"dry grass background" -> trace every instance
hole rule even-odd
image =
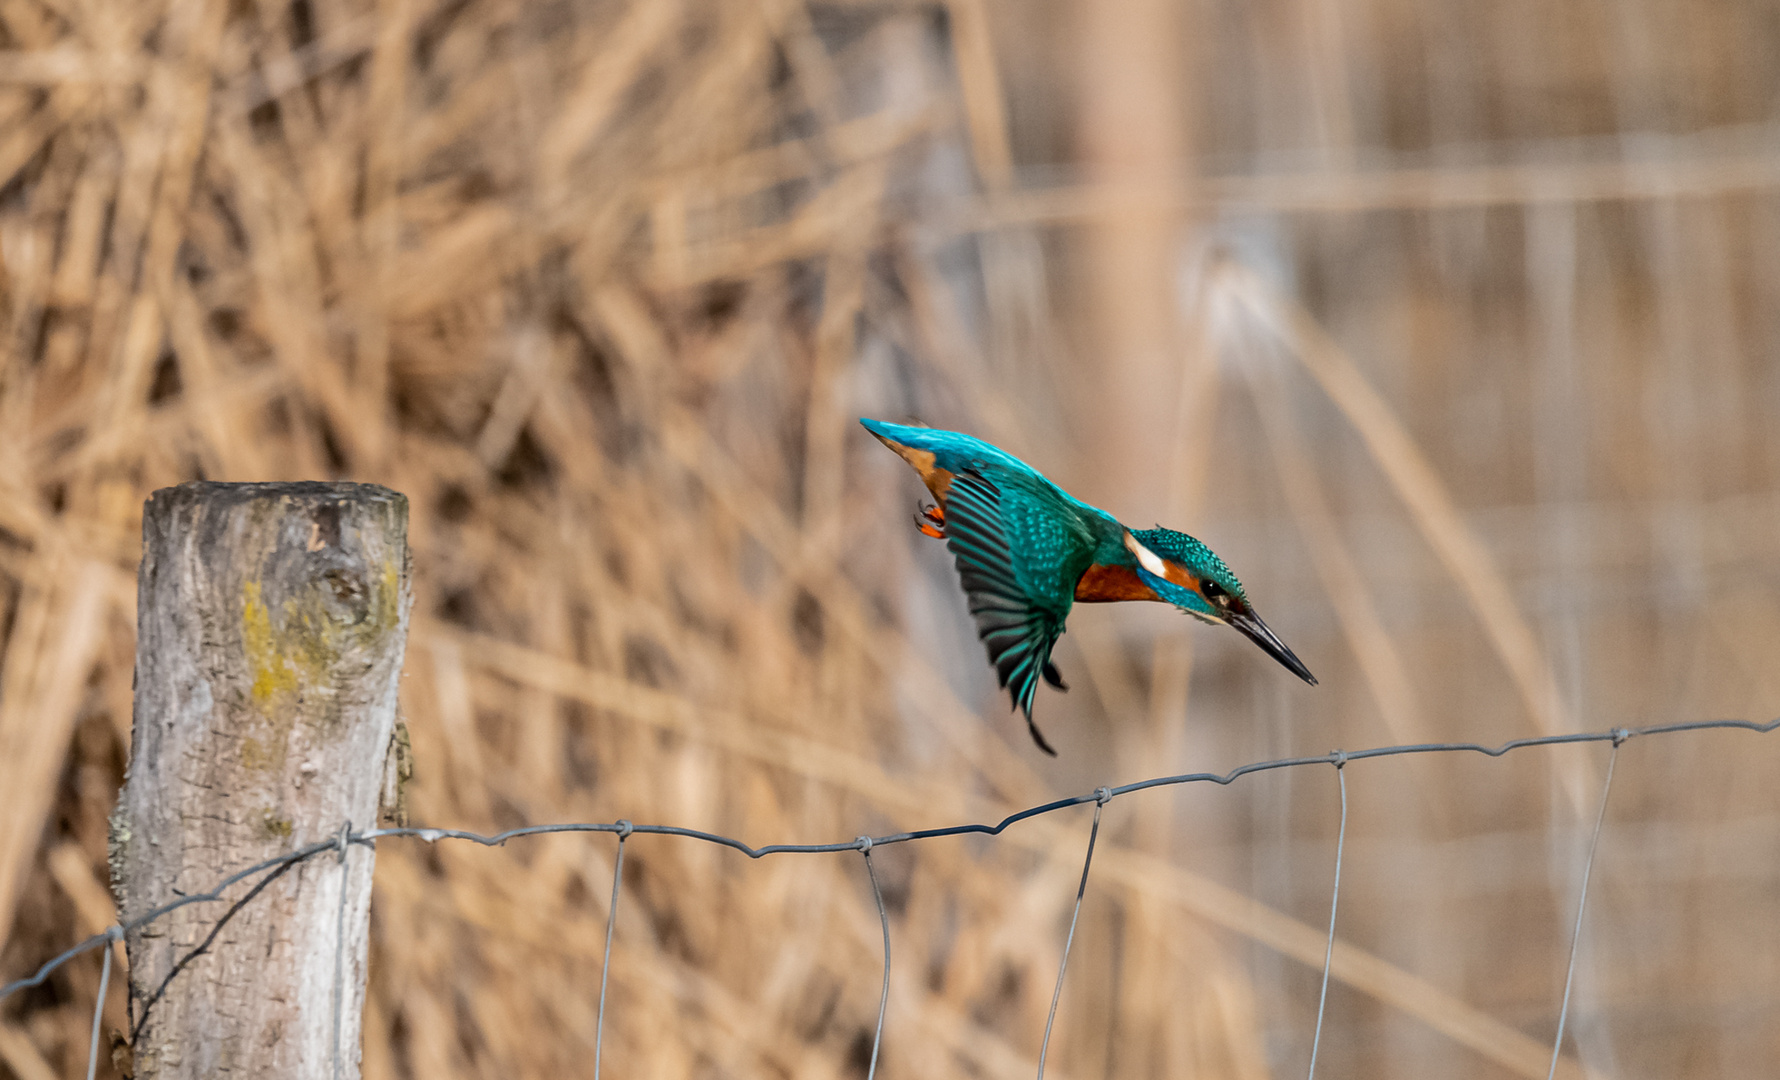
[[[417,585],[403,706],[418,758],[414,818],[468,828],[627,817],[771,841],[818,841],[981,818],[1104,782],[1366,745],[1775,713],[1780,697],[1780,200],[1780,19],[1762,2],[1466,5],[1330,0],[1197,4],[414,0],[0,0],[0,973],[12,976],[109,921],[104,828],[127,748],[140,502],[154,488],[191,478],[376,480],[411,496]],[[1404,758],[1349,767],[1353,814],[1323,1069],[1332,1076],[1542,1077],[1601,749],[1567,748],[1489,760]],[[1291,1077],[1307,1063],[1336,822],[1333,777],[1322,769],[1122,798],[1110,806],[1050,1062],[1053,1076]],[[1776,746],[1713,733],[1626,746],[1597,866],[1563,1076],[1767,1077],[1780,1050]],[[612,967],[606,1069],[654,1077],[863,1075],[878,985],[879,933],[858,857],[747,859],[686,841],[634,840]],[[914,479],[852,424],[861,413],[963,427],[996,439],[1127,521],[1185,526],[1223,551],[1324,686],[1309,691],[1244,642],[1159,609],[1082,609],[1058,655],[1075,691],[1039,703],[1061,760],[1042,760],[994,693],[942,551],[913,533]],[[589,1072],[612,841],[555,835],[496,850],[389,844],[378,855],[366,1076],[554,1076]],[[1086,811],[1027,823],[1004,836],[880,850],[896,950],[884,1076],[1016,1076],[1031,1073],[1087,824]],[[0,1008],[0,1076],[79,1076],[98,966],[84,962]]]

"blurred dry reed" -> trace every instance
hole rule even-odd
[[[393,0],[0,0],[0,974],[13,975],[109,921],[104,824],[125,763],[141,499],[175,481],[345,477],[389,484],[412,497],[417,599],[403,705],[418,758],[414,819],[465,828],[632,817],[771,841],[817,841],[994,816],[1058,791],[1295,752],[1780,711],[1780,321],[1780,118],[1772,114],[1780,29],[1762,4],[1421,5],[1305,0],[1276,4]],[[1358,766],[1323,1067],[1327,1075],[1543,1077],[1598,755],[1570,749],[1503,762],[1402,760]],[[1110,808],[1050,1058],[1051,1076],[1291,1076],[1308,1058],[1334,822],[1332,780],[1281,775]],[[1724,736],[1626,748],[1602,846],[1563,1075],[1763,1077],[1780,1050],[1773,754]],[[629,847],[604,1052],[610,1071],[663,1077],[863,1075],[877,999],[878,927],[856,857],[753,863],[704,846],[640,838]],[[942,553],[912,532],[913,481],[852,425],[856,415],[911,416],[988,435],[1131,522],[1183,525],[1231,556],[1270,620],[1324,679],[1307,692],[1237,641],[1160,610],[1081,610],[1058,656],[1077,689],[1040,702],[1062,762],[1039,761],[993,691]],[[555,836],[500,850],[385,846],[378,867],[365,1076],[553,1076],[587,1071],[612,847],[608,838]],[[1086,817],[881,855],[897,955],[881,1076],[1024,1075],[1033,1070]],[[77,966],[0,1010],[0,1076],[78,1076],[98,968]]]

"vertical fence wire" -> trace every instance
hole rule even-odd
[[[1579,945],[1592,869],[1601,835],[1618,753],[1627,733],[1616,731],[1601,794],[1600,802],[1586,859],[1573,929],[1561,1007],[1547,1080],[1554,1080],[1566,1027],[1568,1009],[1571,997]]]
[[[1313,1043],[1307,1080],[1314,1080],[1324,1022],[1339,900],[1345,836],[1348,813],[1348,803],[1344,767],[1346,763],[1346,754],[1337,750],[1335,760],[1340,797],[1340,817],[1328,933]]]
[[[352,832],[350,819],[343,823],[337,839],[338,851],[337,860],[340,868],[339,895],[333,987],[331,996],[332,1018],[331,1059],[333,1080],[341,1080],[343,1065],[341,1051],[341,1037],[343,1021],[344,978],[344,958],[346,935],[346,917],[349,876],[348,854]]]
[[[880,921],[884,946],[884,966],[879,1005],[867,1080],[875,1080],[875,1071],[879,1058],[890,984],[891,958],[891,945],[886,907],[870,855],[873,839],[868,836],[860,836],[856,843],[864,858]]]
[[[1090,870],[1103,808],[1112,796],[1110,789],[1104,786],[1096,789],[1094,814],[1082,872],[1060,963],[1059,970],[1047,1019],[1038,1063],[1037,1080],[1043,1080],[1046,1066],[1049,1044],[1075,932]]]
[[[95,1003],[89,1045],[89,1060],[86,1075],[87,1080],[95,1080],[103,1011],[107,995],[113,959],[113,942],[121,937],[121,927],[113,926],[106,931],[101,977]]]
[[[599,996],[596,1015],[596,1037],[593,1067],[593,1079],[599,1080],[603,1047],[603,1027],[614,929],[619,900],[625,843],[634,830],[629,820],[620,820],[617,824],[618,843],[614,866],[612,887],[608,910],[608,923],[605,937]]]

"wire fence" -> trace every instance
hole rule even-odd
[[[381,828],[355,831],[347,821],[336,835],[231,873],[206,892],[190,894],[91,937],[44,963],[33,975],[0,986],[0,1002],[18,991],[41,985],[62,966],[95,949],[105,949],[102,974],[93,1017],[87,1078],[95,1075],[102,1012],[111,972],[113,942],[189,904],[221,902],[230,887],[258,876],[252,888],[228,907],[204,940],[181,957],[146,1001],[129,1034],[133,1044],[150,1010],[180,972],[208,949],[226,924],[272,882],[296,866],[333,851],[342,869],[340,920],[335,943],[335,974],[331,1002],[333,1013],[332,1075],[344,1076],[341,1049],[347,856],[352,844],[373,847],[381,839],[464,840],[491,847],[532,835],[582,832],[615,834],[617,839],[597,1011],[593,1075],[599,1077],[612,935],[618,911],[625,845],[632,836],[646,834],[682,837],[732,848],[754,859],[775,855],[859,852],[863,857],[883,934],[884,958],[882,986],[867,1078],[874,1080],[889,998],[891,949],[888,915],[871,856],[874,847],[971,834],[995,836],[1021,821],[1088,803],[1096,804],[1087,848],[1038,1058],[1038,1078],[1043,1080],[1050,1039],[1105,806],[1114,798],[1147,789],[1195,783],[1229,785],[1243,776],[1272,770],[1319,765],[1334,765],[1340,793],[1340,811],[1327,940],[1308,1078],[1314,1080],[1327,1000],[1330,968],[1334,950],[1348,810],[1345,766],[1356,761],[1409,754],[1476,753],[1496,757],[1528,747],[1607,742],[1611,749],[1582,876],[1570,938],[1567,968],[1548,1078],[1555,1077],[1563,1044],[1590,879],[1604,823],[1620,747],[1632,738],[1711,730],[1743,730],[1765,735],[1780,727],[1779,718],[1762,724],[1739,720],[1709,720],[1512,740],[1493,747],[1475,743],[1421,743],[1250,763],[1225,773],[1199,772],[1152,778],[1048,802],[1010,814],[994,824],[971,823],[821,844],[772,844],[757,848],[733,837],[671,825],[636,825],[629,821],[532,825],[487,835],[464,830],[417,827]]]

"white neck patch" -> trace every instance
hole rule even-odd
[[[1152,551],[1139,542],[1131,532],[1127,530],[1124,535],[1124,545],[1136,558],[1143,569],[1154,576],[1166,580],[1166,568],[1162,559]]]

